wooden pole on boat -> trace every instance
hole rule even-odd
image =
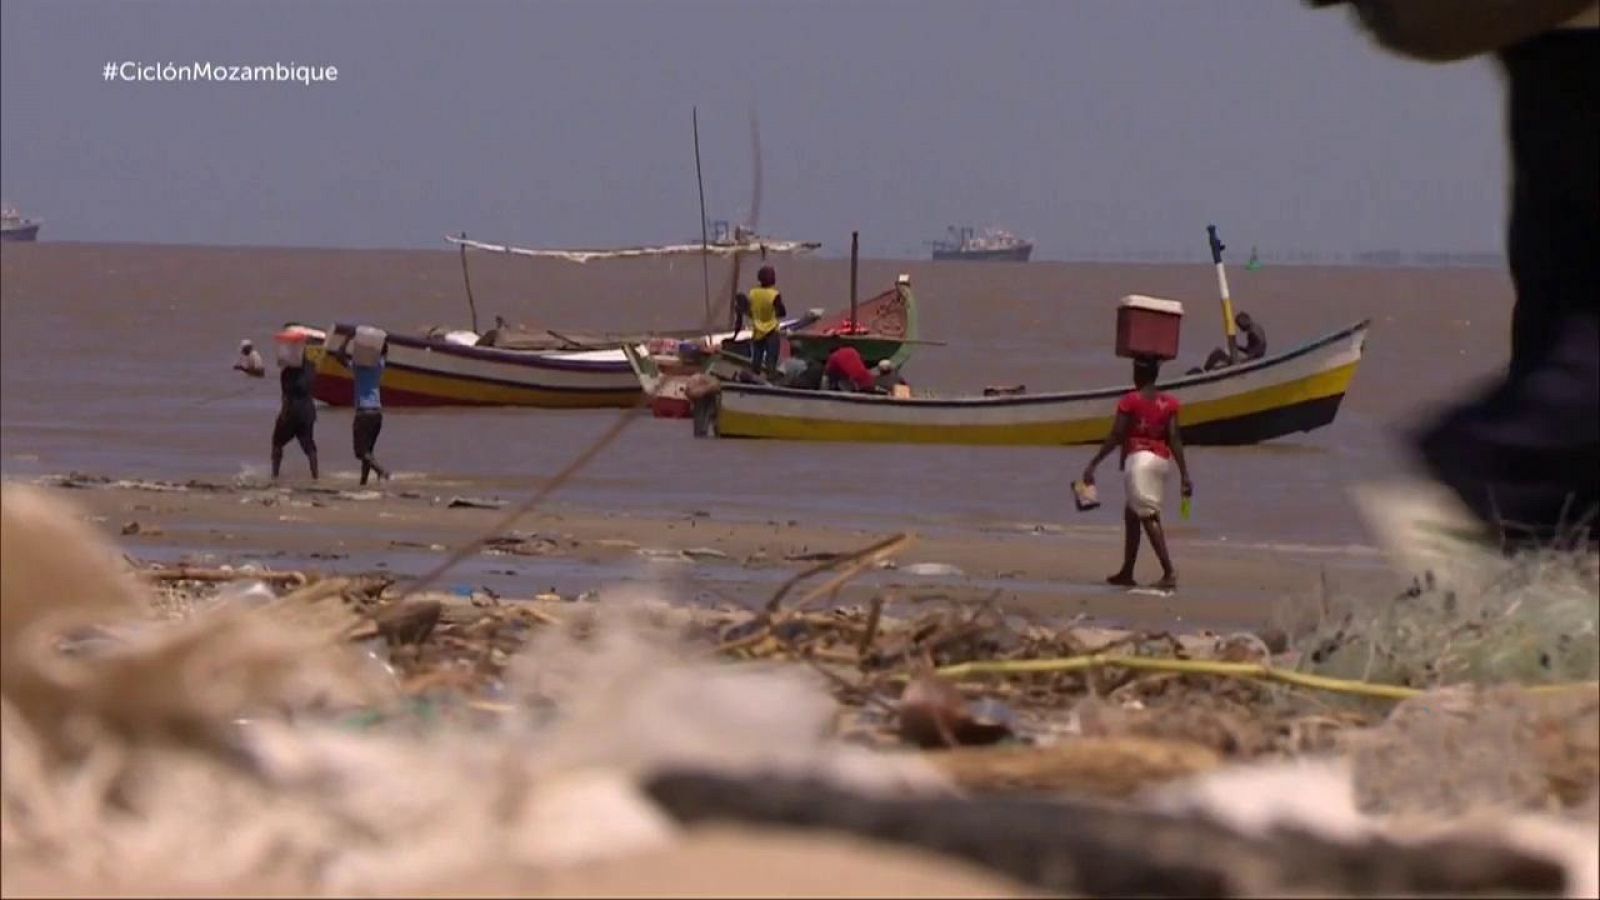
[[[1227,248],[1218,237],[1216,225],[1207,225],[1209,243],[1217,277],[1224,321],[1225,333],[1230,364],[1237,364],[1236,328],[1227,279],[1221,253]]]
[[[466,234],[463,230],[460,236],[462,243],[459,244],[460,258],[471,319],[472,330],[476,333],[478,332],[478,319],[471,287],[467,259]]]
[[[850,285],[850,321],[852,330],[856,329],[857,305],[857,284],[859,248],[859,232],[853,230],[851,248]]]
[[[702,237],[702,259],[704,320],[709,328],[713,318],[712,314],[708,264],[709,244],[707,229],[707,220],[698,129],[697,106],[692,111],[695,162],[698,187]]]

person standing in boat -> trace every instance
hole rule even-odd
[[[340,350],[334,356],[352,372],[355,395],[355,413],[352,424],[354,453],[361,464],[360,484],[366,486],[371,474],[375,472],[380,480],[388,480],[389,472],[376,461],[374,454],[375,446],[383,424],[380,383],[390,345],[386,338],[374,365],[359,365],[352,360],[347,350]]]
[[[776,272],[771,265],[763,265],[757,273],[759,286],[736,297],[734,335],[738,333],[748,318],[751,329],[751,362],[756,372],[763,374],[777,367],[779,351],[779,323],[787,314],[781,295],[776,286]]]
[[[1093,486],[1096,466],[1115,449],[1120,449],[1125,482],[1124,551],[1122,567],[1106,580],[1113,585],[1133,587],[1135,564],[1141,541],[1141,530],[1148,536],[1163,570],[1162,578],[1155,586],[1169,591],[1177,586],[1177,573],[1169,553],[1160,515],[1167,476],[1172,462],[1177,464],[1183,497],[1190,497],[1193,489],[1183,449],[1179,427],[1179,402],[1174,396],[1157,391],[1155,383],[1159,374],[1159,362],[1152,358],[1138,358],[1132,367],[1135,388],[1118,401],[1112,430],[1082,473],[1082,483]]]
[[[284,447],[292,440],[296,440],[307,457],[313,481],[319,478],[317,450],[314,439],[316,411],[312,389],[316,374],[316,367],[302,356],[296,365],[283,365],[280,370],[280,409],[274,424],[271,453],[271,475],[276,480],[280,474]]]

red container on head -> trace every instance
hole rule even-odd
[[[1170,360],[1178,357],[1180,329],[1183,311],[1181,302],[1137,295],[1129,295],[1120,300],[1117,314],[1116,355],[1127,358],[1150,357],[1162,360]]]

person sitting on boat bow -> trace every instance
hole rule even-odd
[[[1267,343],[1264,328],[1247,313],[1241,311],[1234,317],[1239,333],[1230,339],[1239,362],[1247,362],[1259,359],[1266,355]],[[1233,358],[1226,348],[1215,348],[1205,362],[1202,370],[1209,371],[1233,365]],[[1198,374],[1202,369],[1191,369],[1188,374]],[[1242,334],[1243,338],[1242,346],[1238,340]]]
[[[779,326],[782,318],[788,316],[781,295],[776,286],[776,274],[773,266],[765,265],[758,272],[758,287],[736,296],[734,333],[736,337],[748,317],[751,329],[751,362],[756,372],[764,374],[777,366],[779,351]]]
[[[509,327],[503,316],[496,315],[494,326],[479,337],[474,346],[481,347],[495,347],[499,341],[501,332]]]

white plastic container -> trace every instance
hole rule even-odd
[[[1175,359],[1178,355],[1183,309],[1181,302],[1137,295],[1128,295],[1120,301],[1117,314],[1116,355],[1129,358],[1145,356],[1166,360]]]
[[[387,339],[386,331],[372,326],[358,326],[351,342],[350,356],[357,366],[374,366],[380,362],[383,347]]]
[[[349,342],[354,335],[354,330],[351,326],[334,324],[329,326],[324,333],[324,347],[327,353],[331,355],[347,350]]]
[[[297,367],[303,364],[307,337],[303,332],[291,331],[283,331],[275,335],[274,340],[277,362],[280,367],[285,368]]]

